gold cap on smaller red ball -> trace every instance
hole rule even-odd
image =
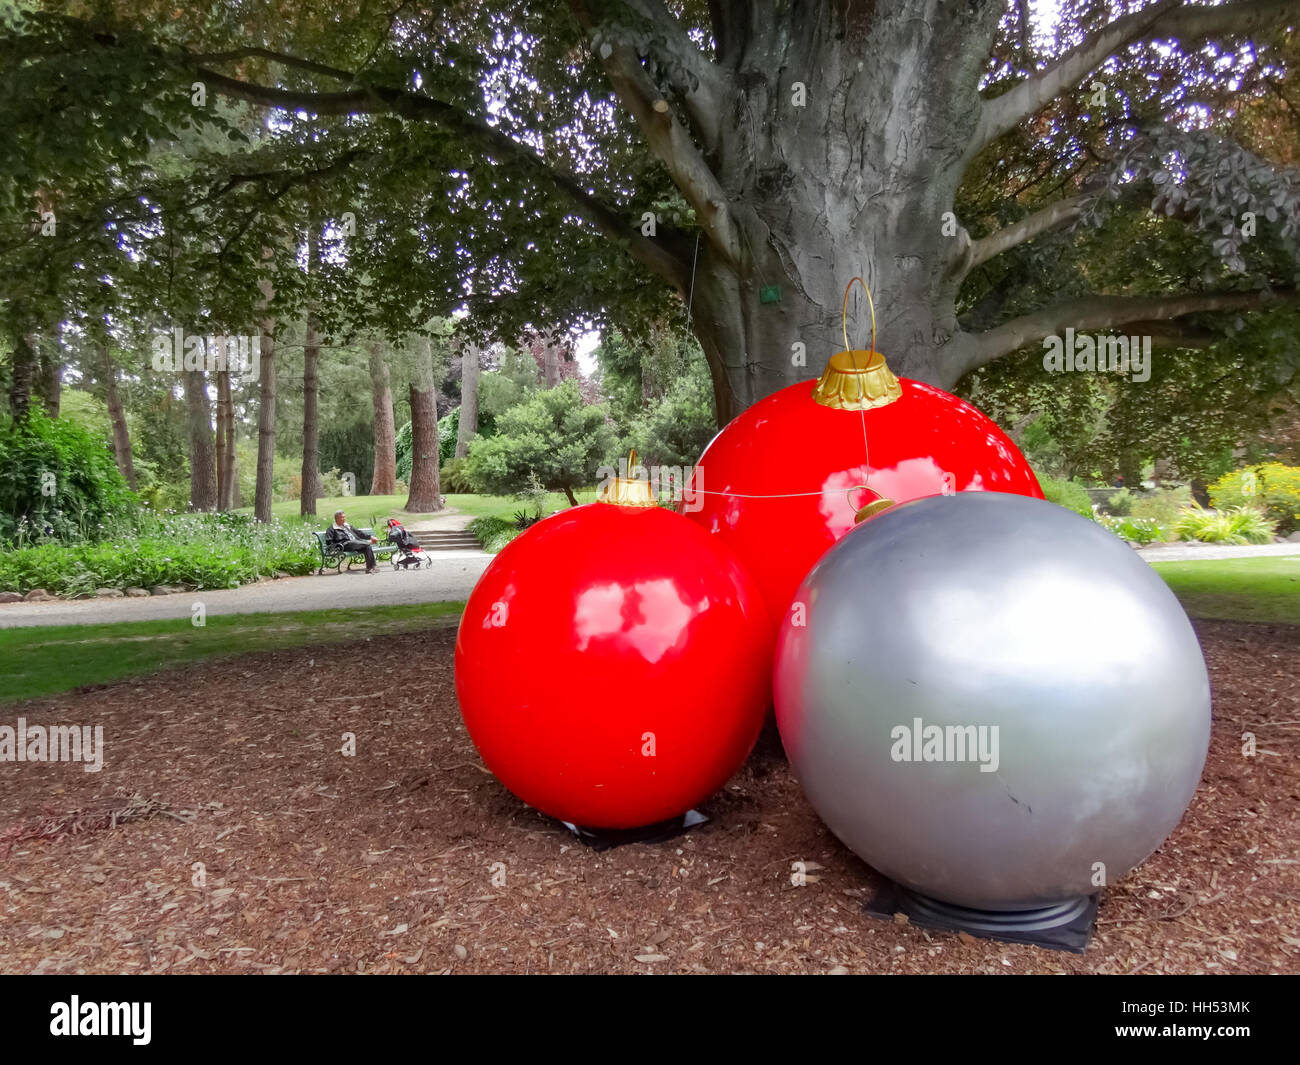
[[[658,503],[651,491],[649,481],[629,476],[612,478],[601,491],[598,501],[602,503],[638,507],[656,507]],[[629,475],[636,467],[636,450],[631,450],[626,468]]]

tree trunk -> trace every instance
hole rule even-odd
[[[694,271],[691,322],[709,361],[720,424],[781,387],[818,376],[830,356],[842,349],[841,306],[847,281],[860,274],[870,287],[876,308],[877,345],[896,373],[950,388],[966,369],[948,343],[961,335],[955,315],[964,230],[944,227],[971,150],[971,137],[982,103],[970,87],[978,83],[1003,5],[971,0],[954,14],[939,0],[857,5],[779,5],[762,20],[736,14],[735,41],[719,40],[718,49],[742,68],[743,104],[721,115],[710,163],[727,202],[722,227],[735,235],[730,243],[707,228],[694,259],[694,239],[683,242],[687,279]],[[849,323],[850,347],[868,348],[871,325],[865,300],[857,286]],[[818,20],[816,32],[795,20]]]
[[[10,412],[17,421],[25,417],[29,410],[32,393],[37,378],[39,367],[39,357],[32,342],[32,336],[20,330],[16,330],[12,338],[13,345],[12,370],[9,394]]]
[[[34,345],[40,353],[39,366],[39,378],[40,394],[46,412],[52,419],[59,416],[61,401],[61,376],[63,367],[57,342],[47,338],[43,344],[38,342]]]
[[[412,434],[412,470],[409,496],[404,509],[410,513],[427,513],[442,509],[440,490],[438,429],[436,408],[437,394],[433,371],[431,342],[426,336],[417,340],[414,377],[409,386]]]
[[[216,415],[218,509],[224,511],[237,509],[240,505],[236,451],[236,440],[230,372],[226,370],[217,372],[217,398]]]
[[[275,436],[275,410],[276,388],[273,335],[275,324],[274,318],[268,316],[258,325],[261,333],[260,347],[258,441],[254,516],[257,521],[270,522],[272,518]],[[273,290],[269,282],[264,281],[260,283],[265,303],[269,304],[273,296]]]
[[[203,371],[185,371],[184,382],[186,399],[191,476],[190,511],[213,511],[217,504],[216,458],[209,400]]]
[[[543,387],[548,390],[557,386],[561,379],[561,344],[558,338],[547,333],[543,340]]]
[[[134,468],[131,443],[123,406],[117,386],[117,369],[110,356],[108,346],[101,343],[96,345],[97,360],[112,431],[112,444],[116,466],[133,491],[138,486]]]
[[[369,346],[369,364],[372,387],[373,413],[373,447],[374,455],[372,481],[370,489],[370,495],[390,495],[396,492],[395,428],[390,375],[382,340],[375,340]]]
[[[320,337],[317,320],[313,314],[307,316],[304,350],[303,392],[303,443],[301,476],[300,515],[316,515],[316,501],[321,493],[321,480],[319,467],[318,370],[320,347]]]
[[[464,345],[462,356],[461,404],[458,419],[458,428],[455,457],[462,458],[466,456],[471,438],[478,432],[478,388],[480,368],[480,352],[476,345],[467,341]]]

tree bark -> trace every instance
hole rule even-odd
[[[550,334],[544,334],[541,340],[543,359],[543,387],[548,390],[559,385],[561,378],[561,358],[562,348],[559,339]]]
[[[458,419],[458,428],[455,457],[462,458],[467,455],[469,443],[478,430],[478,388],[480,369],[480,353],[477,345],[466,341],[462,354],[461,404]]]
[[[372,480],[370,490],[370,495],[390,495],[396,493],[396,471],[395,428],[390,373],[385,355],[384,341],[376,339],[369,344],[369,365],[372,387],[373,419],[373,450],[374,454]]]
[[[184,384],[186,400],[191,476],[191,487],[189,509],[193,511],[211,511],[217,509],[216,456],[210,406],[206,388],[206,379],[203,371],[192,370],[184,372]]]
[[[413,378],[409,387],[412,434],[412,470],[409,496],[404,509],[410,513],[427,513],[442,510],[439,468],[439,448],[436,407],[437,393],[432,364],[432,350],[429,338],[419,337],[416,347],[416,364]]]
[[[304,350],[303,392],[303,444],[301,474],[300,515],[316,515],[316,501],[322,492],[319,465],[319,432],[318,411],[320,335],[314,313],[307,316]]]
[[[276,320],[268,314],[259,325],[261,333],[260,348],[258,442],[254,514],[256,521],[271,522],[272,516],[275,437],[275,412],[276,386],[274,353],[275,345],[273,335]],[[265,303],[269,305],[274,293],[269,282],[264,281],[260,283]]]
[[[137,480],[128,428],[120,395],[117,385],[117,369],[111,358],[107,344],[97,343],[96,355],[112,432],[112,444],[115,463],[131,489],[137,489]]]
[[[9,394],[9,404],[11,413],[15,420],[23,420],[30,409],[31,398],[39,368],[39,358],[33,344],[30,335],[21,330],[16,330],[12,338],[13,347],[12,370]]]
[[[46,338],[44,343],[34,342],[34,347],[40,352],[39,363],[39,383],[41,399],[46,412],[52,419],[59,416],[61,401],[61,376],[63,368],[58,346],[56,341]]]
[[[238,471],[231,376],[229,369],[217,372],[217,397],[216,414],[218,509],[224,511],[237,509],[241,504],[238,480]]]

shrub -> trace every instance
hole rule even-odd
[[[1127,487],[1123,487],[1107,498],[1107,506],[1112,514],[1118,516],[1126,516],[1130,514],[1134,499],[1134,495]]]
[[[468,494],[473,492],[473,488],[467,476],[465,469],[466,458],[452,458],[443,464],[440,473],[440,484],[443,492],[449,494]]]
[[[469,523],[468,528],[477,538],[484,551],[495,554],[505,547],[520,531],[512,521],[496,517],[477,517]]]
[[[1145,544],[1164,539],[1164,530],[1154,519],[1098,515],[1097,520],[1101,525],[1127,542]]]
[[[1175,529],[1180,538],[1204,542],[1237,545],[1270,543],[1275,535],[1276,525],[1262,512],[1252,507],[1236,507],[1217,512],[1192,506],[1180,514]]]
[[[1279,463],[1265,463],[1260,465],[1227,473],[1208,488],[1213,507],[1255,506],[1262,509],[1275,523],[1280,535],[1286,535],[1300,527],[1300,467],[1286,466]]]
[[[1090,498],[1083,486],[1076,481],[1039,476],[1038,479],[1046,500],[1062,506],[1090,519],[1094,517]]]
[[[1130,517],[1153,519],[1163,528],[1168,530],[1173,528],[1181,511],[1187,508],[1192,502],[1191,491],[1187,485],[1172,489],[1161,489],[1150,492],[1134,493],[1129,512]]]
[[[0,426],[0,535],[0,542],[20,543],[53,537],[61,540],[96,539],[106,535],[138,508],[138,501],[119,472],[107,446],[73,421],[49,418],[39,407],[33,407],[23,420],[6,419]]]
[[[569,380],[550,390],[534,393],[528,400],[506,411],[497,421],[498,435],[478,441],[467,460],[466,473],[477,491],[495,494],[523,493],[531,484],[565,492],[575,503],[574,490],[590,483],[614,446],[614,435],[604,405],[586,405],[575,381]]]
[[[45,543],[0,553],[0,589],[24,593],[38,587],[56,594],[73,596],[102,588],[150,587],[157,584],[182,585],[198,589],[232,588],[281,571],[297,575],[312,572],[319,563],[316,544],[297,523],[256,523],[251,515],[234,513],[154,515],[146,511],[139,515],[134,533],[111,540],[65,544]]]

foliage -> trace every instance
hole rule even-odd
[[[539,390],[539,371],[536,361],[530,354],[508,346],[502,352],[499,369],[482,373],[479,379],[479,435],[486,435],[485,422],[493,422],[511,408],[525,401]]]
[[[1084,487],[1075,481],[1049,477],[1038,474],[1039,483],[1047,500],[1067,508],[1089,519],[1094,516],[1090,499]]]
[[[1241,506],[1215,512],[1198,507],[1191,507],[1181,513],[1175,525],[1175,531],[1180,538],[1204,542],[1237,545],[1270,543],[1275,535],[1276,525],[1261,511],[1253,507]]]
[[[139,503],[125,483],[105,443],[69,419],[52,419],[35,406],[25,420],[0,422],[0,506],[0,542],[25,542],[46,537],[67,540],[102,536],[104,526],[131,513]]]
[[[706,367],[702,359],[685,365],[681,374],[662,397],[646,406],[631,422],[627,435],[627,446],[635,447],[643,463],[671,467],[693,466],[717,431],[712,384]]]
[[[1124,487],[1107,498],[1107,506],[1111,514],[1118,516],[1126,516],[1130,514],[1134,499],[1134,495],[1129,488]]]
[[[1154,519],[1144,518],[1120,517],[1102,514],[1098,514],[1095,519],[1104,527],[1127,542],[1145,544],[1164,539],[1164,529]]]
[[[1129,514],[1136,519],[1150,519],[1166,530],[1172,530],[1181,511],[1191,504],[1191,490],[1186,485],[1171,489],[1160,489],[1153,491],[1133,494]]]
[[[1300,467],[1286,466],[1279,463],[1264,463],[1257,466],[1225,474],[1208,489],[1214,507],[1254,505],[1261,507],[1276,524],[1279,534],[1286,535],[1300,528]]]
[[[492,516],[482,516],[473,519],[467,527],[478,539],[484,551],[494,554],[499,552],[520,531],[512,521]]]
[[[319,562],[317,544],[294,523],[255,523],[248,514],[211,514],[141,515],[138,533],[95,543],[82,542],[69,545],[47,543],[0,552],[0,589],[24,593],[38,587],[59,595],[76,596],[104,588],[149,587],[160,584],[181,585],[196,589],[232,588],[281,571],[296,575],[312,572]]]
[[[467,494],[473,491],[472,485],[467,476],[465,470],[466,458],[452,458],[442,463],[440,474],[440,485],[443,492],[447,494]]]
[[[465,472],[478,491],[499,494],[519,493],[528,487],[534,477],[541,486],[571,494],[575,488],[591,483],[615,446],[614,431],[608,423],[605,406],[584,404],[576,382],[566,381],[555,388],[538,393],[498,417],[496,436],[479,442],[468,457]]]

